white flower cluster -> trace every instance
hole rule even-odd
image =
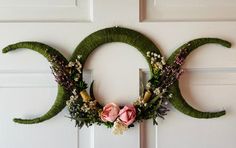
[[[152,52],[148,51],[146,54],[148,58],[150,58],[152,68],[155,70],[163,70],[163,66],[167,64],[166,63],[164,57],[163,57],[159,54]],[[153,83],[149,82],[146,85],[146,90],[150,92],[150,91],[156,96],[158,96],[158,98],[162,98],[164,94],[165,94],[167,90],[165,89],[160,88],[162,87],[156,87],[156,88],[151,84]],[[138,97],[140,98],[133,103],[136,105],[143,106],[147,106],[147,101],[150,99],[145,99],[145,95],[142,97]],[[168,97],[168,98],[172,98],[172,94],[171,93]],[[146,96],[149,97],[151,96]]]
[[[112,133],[115,135],[122,135],[124,131],[125,132],[128,128],[128,126],[123,123],[119,120],[116,120],[114,123],[112,130]]]
[[[82,111],[87,112],[91,110],[96,109],[96,107],[97,101],[95,100],[90,100],[92,101],[84,102],[82,107],[81,108]],[[70,98],[66,103],[69,108],[73,103],[75,103],[75,102],[79,97],[79,93],[78,95],[76,89],[73,89],[72,94],[70,97]]]
[[[76,60],[74,61],[76,62],[71,61],[69,62],[68,67],[70,68],[75,67],[78,72],[78,75],[77,73],[74,79],[74,81],[78,81],[81,76],[82,72],[82,63],[81,65],[80,60],[82,56],[80,55],[78,55]]]
[[[140,96],[134,103],[134,105],[145,106],[147,106],[147,103],[142,99],[144,98]]]
[[[162,90],[158,87],[158,88],[155,88],[153,92],[155,95],[159,95],[162,92],[164,91]],[[146,88],[147,90],[150,90],[152,86],[151,82],[149,82],[146,84]],[[165,91],[165,90],[164,90]]]
[[[150,57],[152,67],[155,69],[163,69],[163,65],[165,65],[166,64],[165,59],[165,58],[158,54],[153,52],[148,51],[146,54],[149,59]]]
[[[160,95],[161,91],[160,88],[155,88],[155,90],[153,91],[155,95]]]
[[[72,94],[70,97],[70,98],[66,103],[68,107],[72,105],[71,104],[75,102],[78,98],[79,97],[76,91],[76,89],[73,89]]]
[[[151,85],[152,85],[149,81],[146,85],[146,89],[148,90],[151,89]]]
[[[157,88],[155,88],[153,92],[156,96],[161,96],[161,94],[166,92],[168,90],[164,89],[160,89],[159,87]],[[151,85],[152,85],[149,81],[146,86],[146,89],[149,90],[151,89]],[[169,97],[170,97],[171,99],[172,95],[171,93]]]
[[[91,110],[92,110],[96,109],[96,105],[97,101],[95,100],[93,101],[91,101],[84,103],[82,107],[81,108],[82,111],[87,112]]]

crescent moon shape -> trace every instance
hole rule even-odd
[[[42,122],[51,118],[57,115],[66,105],[66,101],[69,97],[68,98],[68,93],[62,86],[58,85],[58,91],[56,99],[54,103],[48,112],[41,116],[36,118],[30,119],[23,119],[17,118],[13,119],[14,121],[15,122],[23,124],[33,124],[37,123]],[[52,56],[56,56],[58,57],[66,63],[68,63],[67,59],[59,52],[53,48],[47,45],[37,42],[18,42],[20,43],[13,44],[6,47],[2,50],[3,53],[7,53],[7,52],[21,48],[27,48],[37,52],[44,56],[49,62],[53,62],[51,60]]]
[[[127,28],[117,27],[110,27],[112,28],[107,28],[99,30],[91,34],[81,41],[81,43],[77,46],[70,59],[70,61],[74,61],[77,57],[79,55],[83,55],[80,60],[82,65],[85,63],[89,55],[98,47],[104,44],[114,42],[118,42],[125,43],[134,47],[144,56],[148,62],[148,58],[146,54],[149,51],[154,52],[161,55],[160,51],[157,47],[149,38],[142,34],[136,31]],[[149,63],[149,68],[151,72],[151,76],[153,75],[151,66]]]
[[[224,110],[217,112],[203,112],[196,109],[190,106],[184,99],[179,88],[179,84],[177,80],[170,88],[170,92],[173,94],[173,98],[171,100],[170,98],[170,103],[178,110],[183,113],[192,117],[199,118],[212,118],[219,117],[226,114],[225,110]],[[181,49],[185,48],[189,49],[188,52],[189,55],[192,51],[200,46],[205,45],[203,44],[214,43],[219,44],[225,47],[229,48],[231,47],[231,43],[227,41],[221,39],[213,38],[200,38],[191,41],[183,45],[179,48],[171,55],[167,61],[168,64],[170,64],[173,62],[174,62],[176,54],[178,54]]]
[[[79,45],[77,46],[70,59],[70,61],[75,61],[79,54],[83,56],[80,59],[81,64],[84,65],[89,55],[98,47],[102,45],[107,43],[118,42],[125,43],[134,47],[144,56],[147,61],[148,61],[147,52],[149,51],[154,52],[161,55],[160,51],[157,47],[149,38],[142,34],[134,30],[128,29],[129,28],[115,27],[109,27],[111,28],[107,28],[99,30],[91,34],[81,41]],[[150,73],[150,77],[154,76],[153,75],[153,72],[150,63],[148,62],[149,66]],[[90,87],[90,94],[92,94],[94,99],[95,99],[93,93],[93,82]]]

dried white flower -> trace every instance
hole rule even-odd
[[[81,65],[80,61],[76,60],[76,62],[77,66],[76,64],[77,68],[82,68],[82,63]]]
[[[171,98],[173,97],[173,94],[170,94],[168,95],[170,99]]]
[[[71,95],[70,98],[70,100],[73,100],[74,99],[74,95]]]
[[[142,105],[146,106],[144,105],[146,104],[141,96],[134,102],[134,105],[144,106]]]
[[[159,88],[156,88],[154,91],[155,96],[156,95],[159,95],[161,92]]]
[[[161,58],[161,62],[164,66],[166,63],[166,62],[164,58],[164,57]]]
[[[95,109],[96,107],[97,101],[95,100],[93,101],[89,101],[89,108],[91,109]]]
[[[154,63],[155,59],[154,57],[153,57],[151,57],[151,61],[153,61]]]
[[[71,102],[72,101],[68,100],[67,99],[66,104],[68,107],[71,106]]]
[[[159,69],[163,69],[163,65],[159,62],[156,62],[157,65]]]
[[[165,100],[164,105],[168,105],[169,104],[167,100],[166,102]]]
[[[77,95],[76,89],[73,89],[72,93],[73,95]]]
[[[78,55],[77,58],[77,59],[81,59],[82,57],[82,55]]]
[[[81,74],[82,73],[81,68],[77,68],[77,71]]]
[[[112,133],[115,135],[122,135],[124,131],[126,131],[128,128],[128,126],[124,124],[123,124],[119,119],[115,121],[112,129]]]
[[[72,67],[76,64],[74,62],[70,61],[68,65],[68,67]]]
[[[78,97],[78,95],[71,95],[69,100],[67,102],[66,100],[66,104],[69,108],[73,102],[74,103]]]
[[[152,66],[156,69],[163,69],[163,67],[162,63],[158,62],[154,62],[156,63]]]
[[[87,112],[90,110],[90,109],[86,103],[85,102],[81,108],[82,111]]]
[[[149,89],[151,88],[151,83],[149,81],[146,85],[146,89],[150,90]]]
[[[80,79],[76,77],[75,79],[74,77],[74,81],[78,81]]]
[[[75,101],[78,97],[78,95],[71,95],[70,98],[71,101]]]

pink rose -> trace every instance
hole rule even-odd
[[[104,120],[104,122],[108,121],[112,122],[118,117],[120,109],[119,106],[118,106],[114,103],[108,103],[110,104],[106,104],[103,108],[103,110],[100,115],[103,122]]]
[[[119,118],[124,124],[128,126],[129,125],[133,123],[135,119],[136,115],[136,110],[134,106],[132,105],[127,105],[123,107],[124,108],[120,110],[119,115],[120,117]]]

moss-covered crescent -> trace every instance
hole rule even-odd
[[[193,108],[186,102],[181,94],[181,90],[180,92],[178,81],[177,81],[170,87],[170,91],[173,95],[173,97],[174,98],[170,99],[171,104],[178,110],[183,113],[192,117],[199,118],[213,118],[221,116],[225,114],[225,110],[224,110],[217,112],[203,112]],[[189,54],[200,46],[210,43],[212,43],[219,44],[225,47],[229,48],[231,47],[231,43],[227,41],[221,39],[213,38],[201,38],[193,40],[192,40],[178,48],[168,59],[167,63],[170,64],[173,62],[174,62],[176,54],[182,49],[187,48],[188,54]]]
[[[42,122],[51,118],[58,114],[66,105],[66,101],[68,98],[67,92],[62,86],[58,85],[58,91],[56,99],[54,103],[47,113],[39,117],[31,119],[25,119],[15,118],[14,121],[18,123],[27,124],[32,124]],[[53,56],[57,56],[58,57],[66,63],[68,63],[67,59],[59,52],[53,48],[47,45],[37,42],[18,42],[20,43],[13,44],[6,47],[1,51],[4,53],[6,53],[10,51],[22,48],[25,48],[30,49],[39,53],[45,57],[49,61],[51,61],[51,59]]]

